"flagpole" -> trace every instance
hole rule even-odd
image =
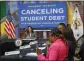
[[[8,1],[8,10],[10,10],[10,3]],[[8,17],[10,17],[11,13],[10,14],[9,12]]]
[[[10,7],[10,2],[9,0],[8,5],[7,16],[7,18],[9,18],[11,14],[9,13]],[[11,37],[8,38],[11,39]]]

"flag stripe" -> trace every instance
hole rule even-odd
[[[14,25],[12,21],[11,24],[14,31]]]
[[[13,27],[15,27],[11,25],[14,23],[10,22],[10,27],[12,34],[11,34],[13,38],[14,36],[14,31]]]
[[[11,31],[10,35],[13,39],[13,31],[11,30],[13,30],[11,26],[11,22],[9,25],[10,33]]]
[[[10,23],[8,19],[6,19],[5,26],[5,30],[9,37],[10,36],[12,39],[15,35],[15,30],[14,25],[12,21]]]
[[[11,22],[10,23],[10,28],[12,33],[11,34],[13,38],[14,35],[13,30]]]
[[[6,31],[7,35],[9,35],[8,28],[7,30],[6,26],[4,30]]]
[[[8,32],[9,26],[8,28],[9,23],[6,18],[5,26],[5,30],[8,35],[9,35],[9,30]]]
[[[6,23],[9,24],[9,22],[6,18],[6,22],[5,25]]]
[[[15,35],[15,30],[13,22],[11,22],[11,23],[13,30],[13,31]]]
[[[9,31],[9,36],[12,38],[11,34],[10,25],[9,23],[9,29],[8,33]]]

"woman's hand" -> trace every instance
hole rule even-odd
[[[36,48],[36,52],[38,56],[39,55],[42,54],[41,50],[38,48]]]

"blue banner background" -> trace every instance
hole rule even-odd
[[[66,2],[49,2],[41,3],[43,2],[39,3],[41,2],[28,3],[18,2],[18,11],[19,23],[19,27],[22,28],[27,28],[28,26],[32,26],[34,28],[53,28],[57,26],[60,22],[62,22],[66,24],[67,22],[67,11]],[[60,9],[58,8],[63,8],[64,12],[62,13],[46,14],[29,14],[25,15],[27,14],[23,15],[22,12],[21,14],[22,10],[26,10],[24,12],[27,10],[31,10],[29,11],[36,9],[36,10],[39,9],[48,9],[46,10],[55,9]],[[29,17],[27,18],[34,17],[38,17],[36,16],[42,17],[43,16],[47,16],[46,19],[42,20],[29,20],[25,19],[27,20],[22,20],[21,17]],[[56,19],[52,20],[54,19],[50,20],[49,21],[49,16],[64,16],[64,19],[56,20],[58,19],[54,20]],[[42,24],[44,23],[51,23],[49,24]],[[31,24],[33,23],[39,23],[37,24]],[[50,6],[49,7],[49,5],[50,5]],[[37,6],[39,7],[36,7]],[[29,25],[29,23],[30,23],[30,24]]]

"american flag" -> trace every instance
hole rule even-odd
[[[12,17],[9,9],[8,11],[8,16],[5,22],[5,28],[4,29],[6,33],[11,39],[15,37],[15,32],[14,23],[12,21]]]

